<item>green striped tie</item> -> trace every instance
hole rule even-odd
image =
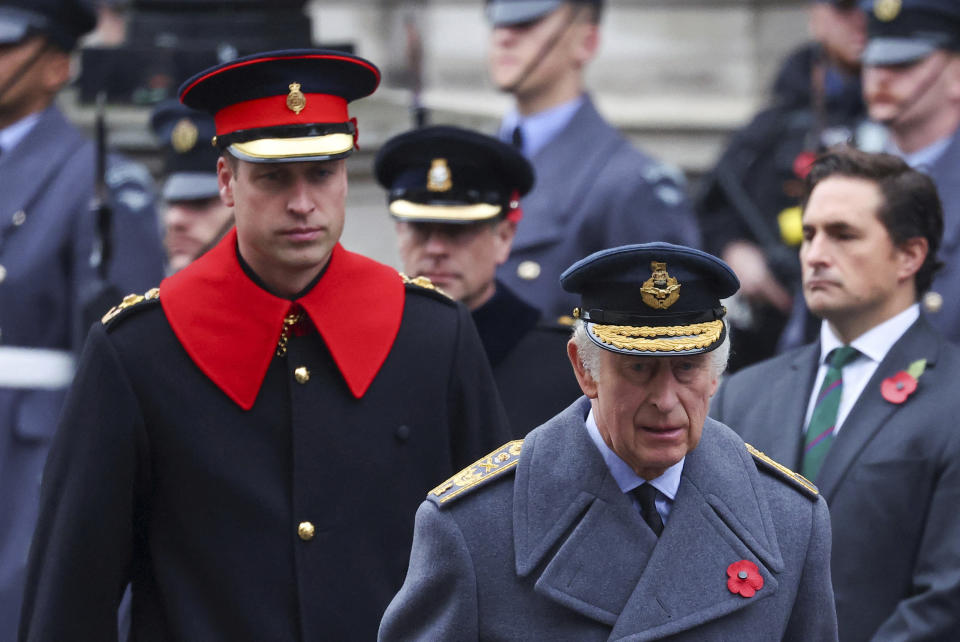
[[[843,388],[842,368],[860,354],[855,348],[849,346],[833,349],[828,357],[828,369],[818,394],[815,406],[806,432],[802,468],[802,476],[815,481],[832,442]]]

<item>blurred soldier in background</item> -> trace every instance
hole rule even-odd
[[[944,234],[940,254],[945,266],[936,276],[930,291],[925,294],[922,302],[932,324],[953,342],[960,341],[960,236],[960,64],[960,3],[955,0],[905,0],[893,2],[886,0],[871,1],[866,4],[869,10],[869,39],[864,55],[864,93],[871,118],[887,127],[890,137],[889,151],[900,156],[911,166],[930,175],[937,186],[944,209]]]
[[[166,100],[156,106],[151,118],[152,129],[163,146],[165,181],[162,190],[163,205],[164,243],[166,249],[168,273],[173,273],[183,268],[216,243],[233,225],[232,210],[221,202],[217,179],[216,166],[219,153],[212,143],[215,132],[214,119],[207,114],[185,107],[176,100]]]
[[[533,164],[537,178],[536,186],[523,202],[526,220],[517,232],[510,257],[498,271],[498,278],[518,295],[552,318],[570,314],[577,299],[557,286],[560,272],[573,262],[597,250],[626,243],[660,240],[698,246],[700,236],[684,195],[680,173],[638,151],[599,114],[584,88],[584,71],[599,49],[601,0],[487,0],[486,13],[492,27],[489,55],[489,72],[495,87],[515,97],[516,106],[505,115],[500,128],[500,139],[514,144]]]
[[[162,255],[153,200],[153,188],[145,168],[118,158],[108,159],[74,128],[54,105],[55,96],[70,80],[70,53],[80,36],[94,26],[93,12],[78,0],[0,0],[0,517],[0,640],[14,639],[29,542],[36,516],[40,477],[65,390],[73,374],[73,355],[87,329],[86,319],[105,311],[87,309],[107,285],[128,291],[148,288],[162,278]],[[112,216],[104,238],[98,238],[97,219],[90,208],[98,181],[98,199]],[[104,247],[112,249],[112,259],[92,265],[105,256]],[[97,177],[99,161],[103,161],[103,175]]]
[[[707,176],[694,202],[707,250],[723,258],[736,272],[742,284],[737,301],[730,304],[732,332],[738,337],[730,365],[731,371],[772,355],[799,288],[800,201],[804,178],[815,155],[826,148],[875,131],[863,125],[865,115],[859,78],[860,56],[866,40],[866,17],[853,0],[813,0],[808,7],[809,25],[813,40],[788,56],[774,83],[772,103],[733,137],[712,172]]]
[[[411,278],[424,276],[469,308],[493,370],[495,380],[515,437],[519,438],[569,405],[581,395],[579,387],[566,359],[566,345],[571,328],[543,321],[540,311],[521,300],[494,277],[497,267],[506,260],[522,214],[518,200],[535,184],[531,164],[514,148],[488,136],[455,127],[438,126],[406,132],[385,143],[375,162],[376,179],[389,191],[389,211],[395,220],[403,269]]]

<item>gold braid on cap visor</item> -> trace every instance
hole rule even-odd
[[[589,331],[602,342],[618,349],[626,349],[647,352],[675,352],[706,348],[718,341],[723,329],[722,319],[695,324],[682,326],[638,326],[589,324]]]

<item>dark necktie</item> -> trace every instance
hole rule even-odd
[[[511,142],[514,147],[521,152],[523,151],[523,147],[524,139],[522,129],[520,125],[517,125],[514,129],[512,133]]]
[[[828,369],[818,394],[815,406],[806,432],[802,468],[802,474],[810,480],[815,480],[832,443],[843,389],[842,368],[860,354],[855,348],[849,346],[833,349],[828,356]]]
[[[661,517],[655,506],[655,499],[658,491],[649,483],[645,483],[631,491],[632,495],[636,498],[641,508],[641,512],[644,519],[656,536],[660,536],[664,527]]]

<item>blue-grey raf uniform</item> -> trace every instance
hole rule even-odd
[[[863,0],[862,5],[868,12],[868,41],[863,56],[864,66],[906,65],[917,62],[942,49],[954,55],[960,54],[960,4],[953,0]],[[938,254],[945,266],[936,274],[931,288],[921,301],[931,324],[953,342],[960,342],[960,299],[955,294],[960,291],[960,184],[956,179],[960,166],[960,128],[943,141],[934,144],[945,144],[942,152],[914,167],[932,177],[936,185],[943,205],[944,221],[943,241]],[[951,105],[945,109],[957,109]]]
[[[584,95],[580,104],[568,121],[544,146],[529,156],[537,178],[535,187],[522,201],[525,217],[524,225],[518,228],[510,257],[498,270],[497,277],[522,299],[533,304],[551,319],[570,315],[577,298],[556,286],[562,271],[575,261],[595,251],[621,244],[664,241],[699,247],[700,235],[696,221],[686,197],[682,173],[636,148],[603,118],[588,95]],[[486,5],[487,19],[494,27],[536,20],[559,7],[565,0],[489,0]],[[509,140],[513,132],[503,128],[501,137]],[[587,4],[601,5],[597,0],[586,0]]]
[[[91,265],[94,243],[94,215],[90,212],[95,183],[95,147],[52,105],[29,117],[37,120],[15,144],[0,149],[0,516],[0,640],[14,639],[31,535],[36,518],[41,474],[65,391],[72,377],[74,357],[87,330],[85,308],[104,284]],[[109,203],[113,211],[113,261],[108,275],[114,286],[126,291],[140,291],[158,283],[162,275],[162,253],[154,206],[153,186],[146,169],[118,157],[109,157],[106,170]],[[13,46],[31,34],[45,35],[53,45],[68,51],[79,34],[93,26],[93,15],[75,3],[48,0],[0,1],[0,46]]]
[[[678,490],[659,538],[621,488],[586,425],[591,401],[584,397],[520,441],[511,441],[436,487],[419,508],[407,579],[382,619],[379,640],[683,640],[836,640],[837,633],[830,574],[830,528],[827,506],[813,485],[746,444],[724,425],[707,418],[699,444],[684,457]],[[565,274],[565,286],[583,295],[579,313],[590,339],[608,350],[629,354],[656,354],[665,347],[675,354],[694,354],[714,349],[725,340],[719,296],[736,291],[736,277],[719,261],[695,250],[664,244],[649,244],[605,251],[577,263]],[[616,273],[650,277],[627,288]],[[642,309],[641,295],[657,307],[660,312]]]

